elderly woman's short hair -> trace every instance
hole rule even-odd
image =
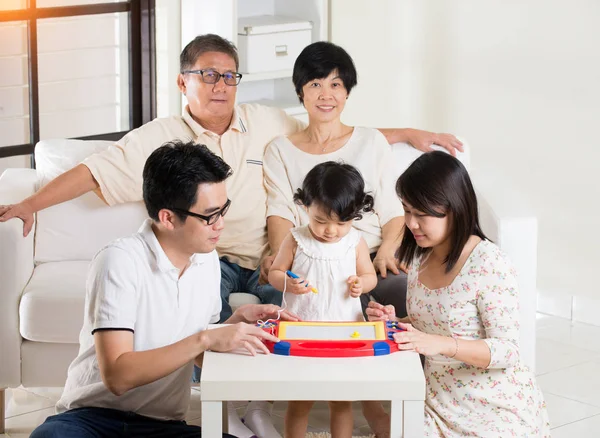
[[[311,44],[304,49],[295,61],[292,80],[301,103],[303,102],[303,98],[302,87],[314,79],[323,79],[329,76],[332,72],[337,71],[338,75],[342,81],[347,92],[350,93],[351,89],[357,84],[357,72],[353,61],[349,54],[341,47],[329,42],[322,41]]]

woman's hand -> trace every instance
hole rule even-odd
[[[451,356],[455,353],[455,340],[450,337],[424,333],[414,328],[411,324],[399,323],[398,326],[406,331],[394,333],[394,341],[397,343],[400,350],[413,350],[418,353],[428,356],[432,356],[440,354]]]
[[[395,248],[388,248],[382,245],[379,249],[373,261],[373,264],[376,272],[380,274],[382,278],[386,279],[387,275],[387,270],[390,270],[393,274],[398,275],[399,273],[398,263],[395,256]]]
[[[376,302],[372,301],[368,305],[366,312],[369,321],[397,321],[395,309],[393,305],[388,305],[384,306]]]
[[[434,145],[438,145],[449,151],[454,156],[456,156],[456,151],[464,151],[463,146],[461,141],[451,134],[441,133],[441,134],[410,128],[406,128],[406,134],[407,142],[413,146],[416,149],[423,152],[429,152],[433,150],[431,146]]]
[[[357,275],[353,275],[349,277],[347,281],[349,289],[350,296],[354,298],[357,298],[361,296],[363,292],[363,286],[360,277],[356,276]]]

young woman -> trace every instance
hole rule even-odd
[[[468,173],[460,161],[441,151],[423,154],[398,178],[396,190],[405,210],[406,229],[398,255],[399,261],[409,266],[408,279],[407,306],[409,323],[399,324],[407,330],[394,336],[401,350],[414,350],[425,356],[425,371],[427,386],[425,409],[425,436],[440,437],[482,436],[489,437],[550,437],[550,430],[545,403],[532,373],[520,362],[518,342],[519,328],[519,293],[515,272],[506,256],[484,235],[479,224],[477,201]],[[370,303],[367,313],[370,320],[395,319],[393,307]]]

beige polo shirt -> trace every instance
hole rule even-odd
[[[256,269],[268,246],[266,223],[266,192],[263,180],[263,155],[267,144],[277,136],[290,134],[304,128],[303,122],[287,115],[283,110],[256,104],[242,104],[235,107],[230,128],[220,136],[204,128],[191,117],[187,107],[183,117],[177,116],[156,119],[132,131],[105,151],[89,157],[82,163],[88,167],[99,185],[102,193],[109,205],[142,200],[142,172],[146,160],[151,153],[166,142],[177,139],[204,144],[214,153],[224,159],[233,169],[233,174],[226,182],[228,196],[232,202],[217,249],[218,254],[245,268]]]

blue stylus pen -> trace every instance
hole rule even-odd
[[[298,275],[289,270],[285,272],[289,277],[294,279],[298,279],[299,277]],[[314,293],[318,293],[317,289],[313,287],[312,286],[311,291]]]

